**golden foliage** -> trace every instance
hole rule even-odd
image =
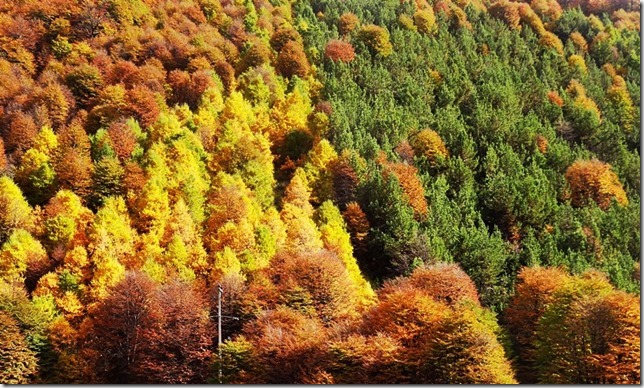
[[[617,176],[611,169],[611,166],[598,160],[578,160],[571,165],[567,170],[565,176],[568,183],[571,189],[571,201],[574,206],[584,206],[591,200],[598,204],[600,208],[607,209],[611,204],[614,198],[618,204],[623,206],[629,203],[625,192]]]
[[[383,57],[387,57],[393,53],[393,47],[391,43],[388,31],[382,27],[373,24],[369,24],[362,27],[358,34],[358,38],[364,42],[368,46],[377,54]]]
[[[415,135],[412,139],[411,144],[416,154],[420,156],[424,156],[426,158],[434,165],[440,160],[448,157],[449,153],[441,137],[434,130],[428,129],[424,129]]]

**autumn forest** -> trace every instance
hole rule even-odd
[[[640,3],[629,0],[0,0],[0,384],[132,383],[319,384],[380,383],[501,384],[640,383]]]

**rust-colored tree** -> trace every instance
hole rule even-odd
[[[121,282],[116,285],[108,297],[93,307],[89,320],[80,328],[84,355],[92,360],[95,376],[91,377],[96,383],[204,383],[208,372],[212,331],[206,312],[205,303],[187,284],[175,283],[160,287],[144,273],[129,272]]]
[[[319,370],[323,360],[325,344],[327,340],[327,333],[325,329],[317,320],[308,317],[302,313],[284,307],[280,307],[275,310],[265,312],[256,319],[244,327],[242,335],[235,340],[227,344],[227,348],[235,347],[245,349],[247,361],[244,368],[236,370],[231,380],[235,383],[268,384],[306,384]]]
[[[456,305],[459,301],[467,300],[479,306],[479,299],[478,292],[474,283],[468,275],[456,264],[446,264],[440,263],[435,265],[420,267],[415,270],[412,274],[406,281],[413,287],[426,293],[431,296],[434,300],[439,301],[451,306]]]
[[[358,291],[341,260],[332,252],[324,250],[318,253],[278,254],[272,261],[270,275],[277,287],[282,303],[291,308],[313,316],[317,316],[325,324],[357,316]]]
[[[494,17],[504,21],[508,26],[510,28],[516,30],[520,30],[521,28],[520,22],[521,18],[519,11],[519,4],[505,0],[501,1],[498,1],[492,4],[488,9],[489,14]]]
[[[234,90],[235,82],[235,70],[231,64],[224,60],[218,60],[213,67],[214,70],[222,81],[224,89],[228,95]]]
[[[358,183],[358,178],[356,173],[349,163],[349,161],[347,157],[342,156],[333,162],[330,167],[331,168],[333,187],[333,194],[334,202],[342,209],[350,202],[355,201],[355,194]]]
[[[578,160],[571,165],[567,170],[565,176],[567,181],[570,186],[572,204],[579,207],[587,205],[589,201],[594,201],[601,209],[607,209],[611,204],[614,199],[618,204],[623,205],[629,204],[625,192],[617,176],[611,169],[611,166],[598,160]]]
[[[148,88],[137,84],[135,87],[128,91],[127,96],[128,108],[144,128],[153,124],[159,116],[160,112],[160,107],[156,100],[153,92]]]
[[[605,276],[595,272],[587,272],[557,290],[554,295],[554,299],[540,319],[536,331],[536,364],[539,382],[553,384],[616,383],[640,384],[640,339],[639,298],[614,289]]]
[[[61,188],[66,189],[70,189],[83,198],[87,198],[91,193],[93,165],[90,154],[91,145],[87,134],[82,126],[82,121],[78,120],[73,122],[68,126],[62,128],[58,136],[60,144],[57,150],[53,162],[53,166],[56,173],[57,180]]]
[[[594,343],[591,346],[593,353],[590,358],[592,380],[597,383],[606,384],[639,384],[641,379],[640,372],[640,308],[640,300],[635,296],[624,292],[616,291],[597,301],[593,301],[590,306],[581,306],[585,308],[584,312],[589,321],[587,326]]]
[[[289,27],[282,27],[275,32],[271,37],[270,42],[271,46],[276,52],[280,52],[285,45],[290,41],[294,41],[302,43],[302,38],[298,32],[294,29]]]
[[[368,251],[368,242],[367,237],[370,230],[370,225],[366,215],[360,206],[357,202],[349,202],[342,214],[347,225],[347,229],[351,237],[351,241],[356,257],[360,260],[364,259]]]
[[[332,40],[327,43],[325,50],[325,56],[334,62],[341,62],[348,63],[352,61],[355,57],[355,51],[353,47],[350,43],[339,40]]]
[[[94,361],[93,371],[96,375],[91,377],[98,383],[146,383],[148,376],[142,362],[143,349],[149,344],[145,343],[158,332],[161,319],[160,306],[153,296],[155,292],[156,285],[150,278],[141,273],[128,273],[123,281],[112,290],[111,295],[97,305],[94,310],[89,312],[91,317],[81,329],[81,342],[84,346],[83,351],[86,357]]]
[[[362,334],[368,336],[387,335],[400,347],[394,355],[398,361],[397,369],[386,371],[391,375],[390,382],[403,383],[472,383],[514,383],[513,372],[496,335],[500,330],[492,314],[478,305],[478,297],[471,280],[458,267],[451,265],[437,265],[426,268],[419,268],[408,278],[402,278],[386,283],[379,293],[380,302],[364,316],[361,328]],[[440,286],[449,283],[454,283],[446,292]]]
[[[0,309],[0,383],[5,384],[28,384],[33,382],[32,378],[34,378],[38,370],[38,360],[35,352],[28,347],[27,340],[24,333],[21,332],[19,324],[13,317]]]
[[[17,152],[21,154],[32,146],[35,138],[38,132],[38,129],[32,117],[21,112],[18,112],[9,116],[9,124],[3,132],[3,138],[5,142],[6,148],[9,153]]]
[[[569,280],[569,276],[562,270],[558,268],[525,267],[518,273],[518,282],[514,296],[504,314],[504,319],[512,336],[519,358],[517,365],[517,376],[521,382],[532,383],[537,382],[537,376],[534,369],[535,365],[535,331],[539,320],[547,308],[554,301],[554,293],[559,289]]]
[[[198,106],[199,100],[204,91],[209,87],[214,86],[214,82],[210,76],[205,71],[201,70],[191,74],[182,70],[172,70],[168,76],[168,82],[172,88],[172,97],[169,102],[172,104],[177,104],[186,103],[191,109],[195,109]]]
[[[303,47],[301,43],[291,40],[285,44],[279,53],[275,67],[283,75],[290,78],[295,75],[301,78],[307,77],[310,69],[310,66]]]
[[[423,186],[418,175],[418,171],[416,167],[405,163],[400,163],[388,162],[383,160],[382,162],[385,166],[384,175],[393,174],[398,180],[403,190],[404,196],[413,210],[414,210],[414,216],[418,219],[424,218],[428,211],[428,207]]]
[[[108,135],[110,139],[110,143],[119,160],[124,161],[129,160],[137,144],[136,134],[134,132],[127,122],[121,121],[117,121],[110,124],[108,128]]]
[[[162,287],[154,296],[158,301],[162,318],[160,322],[160,329],[152,336],[145,339],[149,342],[144,345],[140,361],[149,382],[159,384],[194,384],[205,383],[211,372],[210,365],[213,327],[206,312],[206,304],[202,297],[188,284],[176,281]]]
[[[0,140],[0,175],[4,174],[8,166],[7,157],[5,151],[4,142],[1,137]]]
[[[349,34],[355,30],[359,26],[360,21],[356,15],[352,13],[349,12],[342,14],[338,20],[338,29],[341,35],[345,35]]]

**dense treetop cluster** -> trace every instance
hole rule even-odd
[[[0,383],[616,383],[640,383],[640,8],[633,0],[47,0],[0,1]],[[240,320],[224,319],[220,347],[216,328],[218,284],[224,288],[223,314]]]

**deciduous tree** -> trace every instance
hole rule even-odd
[[[21,331],[17,321],[5,312],[0,310],[0,345],[0,376],[0,382],[4,384],[28,384],[32,382],[38,370],[38,360],[34,351],[29,348],[24,335]]]
[[[594,201],[601,209],[606,209],[611,205],[613,198],[621,205],[626,205],[628,201],[626,194],[617,176],[611,169],[611,166],[598,160],[578,160],[571,165],[567,170],[565,175],[571,190],[571,200],[574,206],[583,206],[587,204],[589,200]]]

